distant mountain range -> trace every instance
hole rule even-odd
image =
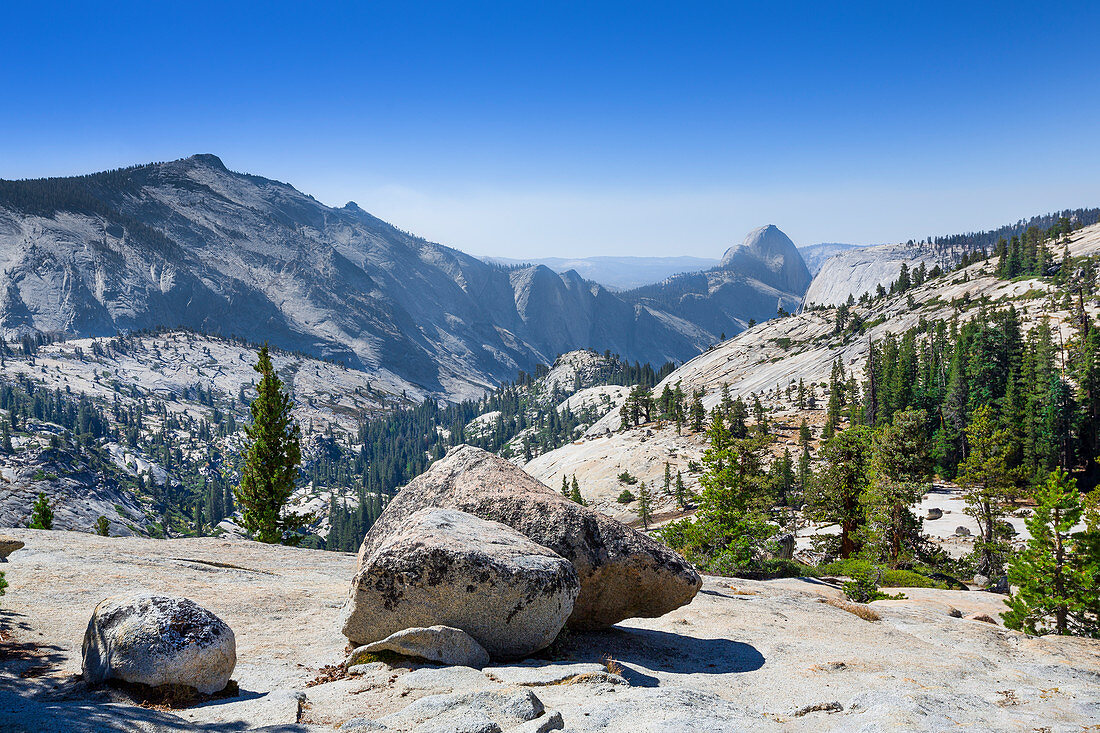
[[[557,257],[522,259],[486,256],[481,258],[487,262],[511,266],[520,265],[543,265],[559,273],[574,270],[584,278],[599,283],[609,289],[616,291],[628,290],[656,283],[677,274],[693,273],[711,269],[719,265],[722,259],[686,256],[671,257],[619,256],[598,256],[578,258],[563,258]],[[797,247],[811,275],[816,275],[828,258],[841,252],[868,245],[833,243],[821,243]]]
[[[713,268],[720,263],[721,259],[684,256],[677,257],[596,256],[583,258],[562,258],[556,257],[528,259],[524,260],[498,257],[483,257],[485,261],[509,266],[522,265],[543,265],[560,274],[572,270],[586,279],[597,282],[611,290],[619,291],[631,289],[655,283],[676,274],[696,272]]]
[[[668,277],[659,283],[615,293],[571,270],[559,274],[544,265],[501,267],[409,234],[368,214],[352,202],[341,208],[328,207],[285,183],[229,171],[215,155],[200,156],[76,177],[0,182],[0,330],[8,339],[37,331],[92,337],[161,326],[241,337],[336,360],[358,369],[395,377],[442,396],[462,398],[577,348],[607,349],[631,360],[655,363],[687,360],[718,340],[774,315],[777,308],[796,309],[811,276],[793,243],[774,226],[762,227],[707,271]]]

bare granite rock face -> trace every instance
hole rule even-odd
[[[657,618],[691,601],[702,584],[698,573],[680,555],[635,530],[566,499],[505,460],[470,445],[457,446],[397,494],[365,537],[358,555],[361,569],[411,514],[425,507],[448,507],[507,525],[572,562],[582,585],[568,623],[574,629],[600,629],[632,617]]]
[[[907,598],[871,603],[882,620],[873,623],[817,599],[844,597],[840,589],[803,579],[761,581],[708,577],[695,601],[662,618],[626,620],[610,630],[572,633],[561,640],[562,661],[537,660],[474,668],[375,663],[359,674],[331,679],[327,671],[347,656],[337,620],[357,558],[351,554],[205,537],[163,540],[17,528],[3,533],[27,543],[3,568],[10,586],[0,603],[15,645],[37,645],[41,653],[0,655],[0,730],[15,732],[250,731],[312,733],[358,730],[429,730],[460,725],[482,713],[481,723],[513,733],[561,728],[578,733],[640,733],[653,730],[818,733],[822,731],[1085,730],[1100,718],[1100,640],[1052,635],[1036,637],[960,617],[979,612],[999,620],[1002,595],[930,588],[902,588]],[[109,688],[92,689],[69,681],[80,672],[82,634],[96,602],[115,593],[170,586],[177,594],[197,600],[232,626],[241,654],[233,675],[243,694],[187,708],[170,710],[139,706]],[[609,684],[608,658],[615,660],[628,684]],[[533,701],[515,693],[531,690],[545,708],[540,716]]]
[[[550,645],[572,613],[580,585],[572,563],[507,526],[452,509],[428,508],[403,516],[396,528],[362,557],[353,581],[342,633],[356,645],[367,645],[406,629],[436,625],[450,626],[468,633],[494,658],[520,658]]]
[[[235,637],[229,626],[216,616],[188,599],[138,593],[106,599],[97,606],[88,625],[83,642],[83,675],[86,682],[94,685],[111,679],[154,687],[168,685],[190,687],[201,693],[210,694],[221,691],[226,687],[236,663]]]

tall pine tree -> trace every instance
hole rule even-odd
[[[294,533],[309,521],[307,516],[287,511],[286,506],[295,487],[300,465],[300,429],[291,412],[293,405],[273,367],[266,344],[260,349],[255,370],[261,375],[256,397],[251,404],[252,423],[244,428],[247,436],[244,467],[235,498],[242,508],[243,525],[258,541],[270,543],[282,542],[293,544],[297,538]]]

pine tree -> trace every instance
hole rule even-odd
[[[282,542],[295,543],[294,533],[307,523],[309,517],[286,510],[286,505],[294,489],[300,466],[300,429],[291,413],[292,403],[273,367],[266,345],[260,349],[255,370],[261,374],[256,397],[251,404],[252,423],[245,427],[246,441],[245,461],[240,482],[236,492],[236,500],[242,506],[242,524],[258,541],[270,543]]]
[[[570,488],[567,476],[563,474],[562,478],[561,492],[564,498],[570,498]]]
[[[586,506],[587,504],[580,491],[579,485],[575,480],[569,495],[569,499],[582,506]]]
[[[677,504],[682,511],[686,511],[688,507],[688,494],[683,481],[681,472],[677,471],[675,483],[675,497]]]
[[[53,525],[54,513],[47,499],[45,494],[40,492],[33,506],[29,528],[49,530]]]
[[[663,493],[666,497],[671,495],[671,490],[672,480],[670,464],[666,460],[664,468],[663,489]]]
[[[1025,523],[1031,536],[1024,550],[1011,560],[1008,571],[1009,583],[1018,589],[1006,602],[1010,609],[1002,615],[1007,627],[1035,635],[1051,633],[1100,637],[1100,522],[1092,505],[1085,532],[1073,533],[1073,527],[1081,520],[1084,510],[1076,484],[1063,470],[1057,468],[1035,492],[1036,508]]]
[[[106,537],[109,536],[109,521],[104,515],[100,515],[97,519],[95,527],[95,532],[97,535]]]
[[[704,428],[704,422],[706,418],[706,412],[702,402],[703,390],[694,390],[692,402],[690,408],[691,429],[695,432],[701,432]]]
[[[926,413],[922,410],[905,410],[895,414],[893,420],[878,433],[873,441],[869,469],[870,478],[862,502],[867,507],[868,519],[865,529],[865,544],[875,559],[886,560],[893,569],[907,558],[907,552],[920,537],[919,522],[910,509],[921,497],[929,487],[930,455],[926,434]]]
[[[841,558],[850,558],[860,550],[860,530],[866,522],[866,514],[861,499],[866,489],[872,436],[871,428],[859,425],[851,427],[837,434],[822,445],[820,453],[823,463],[822,469],[810,484],[807,498],[811,516],[818,521],[837,524],[840,528],[838,553]]]
[[[636,507],[639,517],[642,521],[644,529],[648,529],[649,522],[651,518],[652,504],[652,495],[645,481],[641,481],[638,486],[637,507]]]
[[[1009,440],[1007,430],[996,430],[990,406],[984,405],[977,409],[966,431],[969,453],[959,467],[957,480],[963,488],[967,514],[975,518],[979,527],[979,536],[973,549],[978,560],[976,567],[980,574],[993,578],[1002,575],[1004,560],[1009,551],[1006,539],[997,533],[1006,513],[1006,503],[1011,494],[1014,482],[1014,472],[1008,468],[1007,457]]]

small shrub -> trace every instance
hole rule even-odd
[[[881,621],[881,617],[876,611],[868,606],[858,603],[854,603],[840,599],[826,598],[822,602],[857,616],[866,621],[871,622]]]
[[[867,560],[851,558],[844,560],[838,560],[815,568],[819,574],[824,575],[844,576],[852,578],[873,573],[877,576],[880,571],[882,576],[878,578],[878,585],[888,587],[925,587],[946,589],[949,583],[931,578],[926,574],[915,570],[889,569],[875,570]],[[928,572],[935,572],[930,568],[920,568]]]
[[[629,504],[635,500],[635,496],[627,489],[624,489],[617,498],[617,502],[621,504]]]
[[[776,558],[764,560],[762,569],[764,576],[769,579],[776,578],[788,578],[812,576],[815,575],[814,569],[793,560]]]
[[[637,483],[638,479],[630,474],[629,472],[624,470],[623,472],[618,475],[619,482],[629,485],[633,485]]]
[[[39,493],[38,497],[32,507],[31,520],[28,528],[37,529],[43,529],[47,530],[52,529],[54,514],[52,509],[44,493]]]
[[[891,595],[880,592],[877,582],[869,571],[856,574],[850,581],[843,583],[842,589],[846,596],[852,601],[863,604],[878,600],[899,600],[905,598],[904,594]]]

